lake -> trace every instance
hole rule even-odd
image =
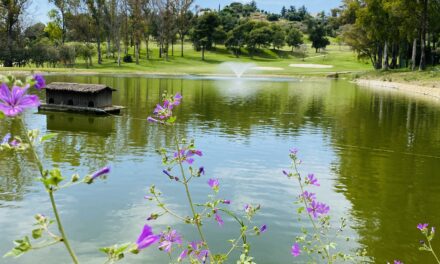
[[[292,258],[290,248],[301,227],[311,228],[307,221],[298,222],[294,201],[300,190],[294,180],[287,180],[281,171],[289,166],[289,148],[296,147],[303,162],[300,169],[304,174],[314,172],[322,187],[315,189],[319,200],[329,203],[333,220],[345,215],[349,220],[350,227],[344,234],[351,239],[348,243],[338,239],[344,251],[365,248],[378,264],[398,259],[408,263],[434,263],[429,253],[417,251],[422,234],[415,227],[420,221],[440,226],[440,103],[391,91],[362,88],[343,80],[309,79],[250,79],[168,78],[133,76],[73,76],[53,75],[47,77],[47,82],[60,81],[106,84],[119,90],[113,96],[114,104],[127,107],[119,116],[93,116],[65,113],[25,113],[24,118],[29,128],[36,128],[45,133],[59,133],[58,137],[38,149],[46,167],[59,167],[67,177],[77,172],[84,176],[107,164],[113,169],[107,180],[90,185],[80,185],[55,194],[67,232],[82,263],[104,263],[104,256],[97,248],[125,242],[134,242],[148,216],[159,210],[143,198],[152,184],[163,192],[166,203],[177,212],[188,214],[183,188],[162,174],[161,158],[154,151],[162,146],[170,146],[172,137],[169,130],[145,122],[164,91],[183,94],[183,102],[176,110],[178,136],[196,140],[196,146],[205,153],[196,163],[205,167],[207,175],[193,181],[191,186],[196,202],[203,202],[209,193],[208,178],[220,178],[220,197],[232,200],[231,209],[240,211],[246,203],[261,204],[262,208],[254,220],[255,225],[268,224],[268,231],[261,236],[252,239],[251,253],[257,263],[279,263],[306,262],[307,258]],[[50,203],[41,183],[34,180],[39,175],[30,155],[9,156],[0,152],[0,251],[2,255],[12,248],[12,240],[30,233],[35,213],[51,214]],[[229,244],[225,241],[239,236],[234,221],[224,216],[225,224],[222,229],[212,220],[203,226],[210,246],[218,251],[225,250]],[[0,259],[0,263],[69,263],[68,254],[62,244],[53,247],[29,253],[17,259]],[[150,223],[157,232],[171,225],[189,239],[197,239],[195,228],[181,224],[171,217],[167,216]],[[124,263],[167,263],[168,255],[150,247],[137,256],[128,256]],[[0,137],[11,131],[16,135],[22,133],[17,120],[1,120]],[[433,247],[440,248],[438,238]]]

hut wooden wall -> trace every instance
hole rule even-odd
[[[67,91],[62,91],[46,90],[46,104],[69,105],[85,107],[89,107],[89,103],[93,101],[94,107],[104,107],[112,105],[112,90],[104,90],[97,93],[86,93]]]

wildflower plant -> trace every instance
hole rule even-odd
[[[58,168],[45,169],[36,149],[41,145],[46,143],[58,135],[56,134],[48,134],[40,136],[39,130],[27,130],[21,115],[25,109],[37,107],[40,103],[38,96],[29,94],[29,89],[34,88],[41,91],[45,86],[45,81],[43,76],[39,75],[29,76],[24,82],[18,80],[13,76],[0,76],[0,119],[6,118],[14,118],[20,120],[25,136],[23,139],[16,135],[6,134],[2,139],[0,143],[0,151],[5,151],[28,152],[32,154],[37,167],[39,175],[38,179],[42,184],[49,197],[52,209],[54,219],[41,213],[34,216],[35,221],[34,228],[30,233],[30,235],[14,241],[15,246],[12,250],[5,254],[5,258],[12,256],[17,257],[30,251],[45,248],[59,243],[63,243],[73,263],[79,263],[78,259],[71,245],[64,227],[56,204],[55,195],[58,191],[74,185],[84,183],[89,184],[98,178],[104,176],[111,171],[108,166],[90,175],[81,178],[78,174],[74,174],[70,178],[66,178]]]
[[[319,181],[314,174],[309,174],[305,177],[301,176],[298,166],[303,162],[297,157],[298,149],[291,149],[289,155],[291,162],[291,166],[290,170],[283,170],[283,174],[289,179],[297,180],[300,191],[299,195],[297,196],[296,203],[299,206],[297,212],[299,221],[304,218],[310,222],[312,226],[312,231],[302,227],[302,234],[297,236],[291,248],[291,253],[293,257],[298,257],[301,255],[306,255],[319,262],[323,261],[327,263],[336,263],[346,261],[351,261],[360,262],[366,260],[366,254],[365,250],[351,254],[338,251],[336,242],[334,240],[341,237],[343,232],[347,225],[345,217],[340,219],[340,226],[337,228],[332,228],[331,224],[330,207],[317,199],[317,194],[314,192],[320,185]],[[332,230],[337,230],[335,235],[332,234]],[[346,236],[345,240],[350,240]]]
[[[184,223],[193,226],[198,235],[198,241],[185,241],[184,237],[176,230],[169,227],[158,236],[153,234],[150,241],[158,244],[157,248],[173,257],[179,262],[187,260],[192,263],[222,263],[228,260],[233,251],[238,249],[242,252],[237,263],[253,263],[253,259],[250,255],[250,246],[248,242],[248,236],[256,236],[266,232],[267,226],[249,228],[252,218],[261,207],[257,205],[246,205],[240,215],[228,209],[232,201],[219,196],[221,183],[219,179],[211,178],[206,178],[206,172],[204,166],[197,166],[198,160],[204,153],[197,147],[194,140],[180,139],[175,131],[173,137],[173,146],[161,148],[157,152],[161,155],[164,168],[162,172],[165,177],[169,178],[171,182],[181,185],[186,197],[189,215],[182,215],[170,209],[163,201],[161,192],[153,185],[149,188],[149,194],[144,198],[155,203],[157,208],[157,212],[151,213],[147,219],[150,223],[167,214],[172,216]],[[207,221],[215,221],[221,229],[225,224],[223,217],[231,217],[239,226],[240,232],[237,238],[229,240],[230,248],[225,254],[216,252],[209,245],[209,241],[203,229],[203,224]],[[147,118],[149,122],[162,126],[173,127],[177,119],[172,112],[182,103],[182,96],[178,93],[173,96],[164,95],[162,104],[158,104],[153,111],[153,115]],[[195,202],[192,196],[190,182],[205,177],[206,187],[211,189],[212,193],[205,202]],[[150,224],[144,226],[151,229]]]
[[[431,252],[436,262],[440,264],[440,260],[435,251],[431,243],[435,236],[435,227],[433,227],[429,228],[429,224],[425,223],[421,223],[417,225],[417,229],[419,229],[425,239],[420,241],[421,246],[419,248],[420,251],[424,251]]]

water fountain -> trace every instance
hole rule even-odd
[[[230,62],[229,62],[225,62],[220,65],[220,67],[227,69],[231,71],[235,74],[236,78],[241,78],[246,72],[255,67],[255,64],[251,63]]]

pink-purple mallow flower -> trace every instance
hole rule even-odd
[[[298,153],[298,149],[296,148],[292,148],[289,150],[291,154],[296,155]]]
[[[38,107],[40,104],[39,98],[35,95],[28,95],[27,92],[29,85],[22,88],[17,86],[13,86],[12,90],[4,83],[0,85],[0,109],[6,116],[13,117],[18,115],[23,112],[27,108]]]
[[[152,229],[149,225],[144,225],[143,229],[141,233],[136,242],[137,248],[139,250],[146,248],[159,241],[161,236],[153,234]]]
[[[224,222],[222,218],[218,213],[217,209],[214,210],[215,215],[215,219],[221,228],[224,224]]]
[[[218,191],[219,187],[219,180],[217,179],[210,178],[212,179],[209,179],[207,183],[208,183],[208,184],[211,188],[212,189],[215,191]]]
[[[163,233],[160,240],[159,249],[160,249],[168,253],[170,253],[172,249],[172,246],[175,244],[181,245],[182,243],[182,239],[180,234],[175,230],[170,230],[169,232],[165,233]]]
[[[231,200],[222,200],[221,203],[225,204],[229,204],[227,205],[231,204]]]
[[[417,225],[417,229],[419,229],[421,231],[425,230],[426,229],[427,229],[429,224],[426,223],[422,224],[424,223],[420,223]]]
[[[9,140],[11,139],[11,134],[9,133],[7,134],[6,134],[2,140],[0,145],[7,144],[9,144]]]
[[[296,243],[292,246],[291,250],[291,254],[295,257],[297,257],[301,254],[301,250],[300,247],[298,243]]]
[[[267,225],[265,224],[263,225],[259,228],[259,232],[262,233],[264,233],[267,229]]]
[[[10,133],[9,133],[5,135],[5,136],[0,143],[0,145],[10,145],[8,146],[14,148],[18,147],[22,143],[19,140],[15,139],[10,140],[12,138]]]
[[[319,179],[315,178],[314,174],[308,174],[307,179],[307,183],[311,185],[318,186],[320,186],[320,183],[319,185],[318,180]]]
[[[190,150],[181,149],[180,151],[174,153],[174,158],[183,163],[184,162],[185,162],[191,165],[194,161],[194,158],[191,158],[196,155],[199,156],[203,156],[203,153],[201,152],[203,151],[190,149]]]
[[[309,205],[308,209],[307,207],[307,212],[315,218],[319,217],[320,216],[325,215],[329,212],[330,208],[326,204],[313,200]]]
[[[301,196],[304,199],[310,202],[316,199],[316,197],[315,193],[307,192],[309,191],[304,191]]]
[[[179,256],[178,261],[181,261],[190,255],[195,258],[204,263],[208,258],[209,252],[210,254],[209,250],[203,248],[203,242],[199,241],[199,242],[194,241],[189,244],[188,249],[185,249]]]
[[[33,77],[34,82],[35,80],[35,85],[34,85],[36,89],[40,90],[46,87],[46,83],[44,78],[43,76],[39,74],[35,74]]]
[[[90,177],[89,181],[86,183],[91,183],[96,179],[106,174],[110,173],[111,169],[111,167],[110,166],[106,166],[93,173]]]
[[[181,103],[182,96],[178,92],[174,97],[168,98],[163,101],[163,105],[157,104],[153,112],[154,116],[156,117],[149,117],[146,119],[150,122],[156,123],[160,123],[164,124],[166,120],[172,117],[172,110],[173,108]]]

